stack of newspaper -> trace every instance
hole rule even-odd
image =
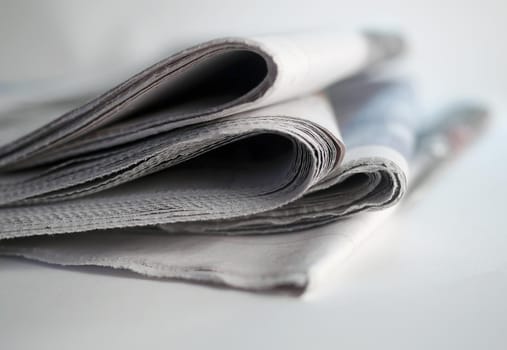
[[[409,85],[386,77],[385,66],[403,51],[403,41],[397,36],[373,32],[353,34],[310,34],[218,39],[192,47],[157,63],[92,100],[59,114],[55,110],[68,107],[64,98],[6,111],[0,115],[0,254],[20,256],[62,265],[95,265],[129,269],[149,276],[175,278],[223,284],[239,288],[258,290],[286,287],[303,292],[324,260],[343,255],[387,216],[415,183],[472,138],[486,113],[473,105],[461,106],[445,113],[438,127],[421,129],[421,114]]]

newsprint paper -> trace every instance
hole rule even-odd
[[[96,265],[127,269],[154,277],[166,277],[223,284],[238,288],[258,290],[286,287],[301,291],[307,288],[313,268],[330,255],[340,255],[385,218],[406,193],[412,179],[433,166],[426,144],[430,134],[421,134],[419,120],[421,115],[409,84],[382,76],[378,71],[402,52],[404,44],[398,36],[371,32],[354,34],[310,34],[218,39],[189,48],[159,62],[99,96],[72,108],[65,101],[51,100],[28,107],[7,109],[0,114],[0,254],[15,255],[62,265]],[[461,107],[459,115],[482,115],[482,110]]]

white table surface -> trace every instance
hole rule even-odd
[[[247,15],[237,16],[237,2],[221,1],[216,4],[223,10],[210,20],[212,4],[204,5],[197,17],[203,27],[194,27],[183,20],[188,5],[196,11],[197,1],[174,1],[149,20],[169,18],[165,27],[180,26],[173,38],[193,30],[202,36],[216,36],[231,30],[235,33],[250,32],[260,23],[264,31],[287,28],[311,27],[317,23],[329,26],[334,20],[343,20],[344,24],[391,23],[408,32],[414,44],[410,67],[419,80],[422,99],[440,105],[447,97],[462,95],[481,97],[493,107],[495,120],[488,134],[439,178],[419,202],[400,211],[395,219],[383,225],[342,264],[330,273],[326,283],[303,299],[281,296],[261,295],[170,281],[143,279],[131,274],[91,268],[81,269],[60,268],[18,259],[0,258],[0,349],[135,349],[228,348],[355,349],[359,348],[404,349],[507,349],[507,207],[505,203],[507,196],[507,107],[507,53],[505,37],[506,3],[501,1],[386,1],[384,5],[374,1],[351,2],[318,0],[294,13],[294,2],[282,1],[275,9],[270,1],[251,2]],[[66,37],[82,35],[87,12],[96,8],[82,1],[65,25],[74,29]],[[1,29],[0,40],[5,53],[44,50],[41,45],[24,47],[7,37],[13,33]],[[12,80],[11,62],[7,56],[0,60],[0,72]],[[82,57],[100,60],[91,54],[94,40],[83,40]],[[0,26],[12,23],[13,11],[6,7]],[[139,38],[161,28],[144,26]],[[123,5],[124,16],[135,16],[137,7],[131,4],[129,13]],[[100,22],[87,30],[101,31]],[[101,44],[115,42],[101,36]],[[41,66],[48,72],[47,62],[42,59]],[[51,12],[58,7],[48,5]],[[56,65],[66,66],[56,59]]]
[[[507,342],[507,226],[505,222],[507,190],[504,182],[507,171],[505,142],[507,128],[505,122],[503,127],[493,131],[443,175],[419,202],[399,212],[396,219],[384,224],[343,264],[330,273],[327,283],[303,300],[284,296],[259,295],[190,284],[136,278],[132,275],[95,269],[77,269],[59,268],[17,259],[0,258],[0,348],[5,349],[71,349],[111,348],[132,349],[148,346],[159,349],[205,347],[209,349],[235,348],[254,349],[263,347],[301,349],[319,347],[323,348],[456,349],[504,349]]]

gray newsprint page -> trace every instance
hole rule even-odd
[[[256,290],[289,287],[302,291],[308,286],[312,270],[330,255],[339,255],[386,217],[407,191],[410,181],[409,170],[425,159],[425,166],[415,166],[418,174],[431,165],[427,157],[420,157],[421,134],[418,125],[419,111],[410,87],[406,83],[385,78],[379,72],[404,49],[401,38],[388,34],[370,32],[353,34],[322,33],[219,39],[191,47],[157,63],[92,100],[71,107],[59,100],[0,111],[0,254],[15,255],[63,265],[95,265],[129,269],[146,275],[203,281]],[[466,113],[477,115],[479,111],[468,108]]]

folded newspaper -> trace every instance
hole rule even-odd
[[[50,101],[33,109],[8,110],[0,116],[0,254],[21,256],[63,265],[97,265],[128,269],[152,276],[204,281],[255,290],[288,287],[303,290],[309,285],[310,271],[330,256],[338,256],[393,210],[364,213],[395,206],[407,191],[410,166],[422,173],[433,165],[421,144],[419,125],[420,112],[408,84],[375,76],[374,70],[401,53],[404,45],[399,37],[386,34],[315,34],[217,39],[183,51],[161,61],[96,98],[60,115],[45,112],[67,106],[61,101]],[[483,115],[482,111],[465,107],[462,114]],[[339,220],[332,226],[320,226]]]

